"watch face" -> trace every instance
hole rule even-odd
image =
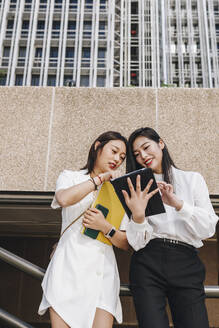
[[[112,238],[116,231],[113,227],[109,233],[109,236]]]

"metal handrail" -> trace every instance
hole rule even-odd
[[[26,273],[40,280],[42,280],[45,273],[44,269],[40,267],[35,265],[28,261],[8,251],[1,247],[0,248],[0,260],[2,260],[13,266]],[[209,298],[219,298],[219,286],[215,285],[206,285],[205,288],[206,297]],[[120,295],[123,296],[131,296],[131,292],[128,284],[121,284],[120,289]]]
[[[1,247],[0,248],[0,260],[2,260],[22,271],[40,280],[42,280],[46,271],[42,268],[33,264],[30,262],[10,252]],[[22,328],[34,328],[34,327],[22,321],[13,315],[4,310],[0,308],[0,319],[9,324],[13,327]],[[219,298],[219,286],[205,286],[205,293],[207,298]],[[127,284],[120,284],[120,296],[132,296],[129,285]]]
[[[10,252],[1,247],[0,248],[0,259],[15,267],[24,272],[40,280],[42,280],[44,276],[45,272],[46,271],[42,268]]]
[[[34,328],[34,327],[27,323],[19,319],[13,315],[4,310],[0,308],[0,319],[1,319],[12,327],[23,328]]]

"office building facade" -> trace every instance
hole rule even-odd
[[[172,85],[180,87],[219,87],[219,0],[33,0],[0,0],[0,84],[8,86],[53,86],[120,87],[134,86],[145,87],[159,87],[167,85]]]

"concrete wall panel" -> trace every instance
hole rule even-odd
[[[177,166],[182,169],[200,172],[204,177],[208,185],[210,193],[214,194],[219,193],[219,169],[218,165],[219,161],[219,119],[219,89],[190,89],[164,88],[158,90],[158,124],[159,134],[163,137],[167,144],[171,154]]]
[[[44,186],[46,163],[47,157],[48,139],[51,103],[52,88],[16,87],[0,87],[0,152],[0,169],[1,173],[0,178],[0,190],[44,190]]]
[[[75,170],[80,168],[85,164],[90,146],[98,135],[108,130],[116,130],[127,136],[136,128],[143,125],[149,125],[155,128],[156,120],[155,110],[156,104],[155,91],[152,89],[137,89],[129,88],[125,89],[85,88],[74,89],[68,88],[57,88],[56,91],[51,140],[51,147],[48,174],[48,181],[47,190],[53,190],[55,186],[54,183],[60,171],[66,168]]]

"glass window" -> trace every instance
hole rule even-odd
[[[40,79],[40,75],[34,74],[33,73],[31,80],[31,85],[34,86],[39,86]]]
[[[89,85],[89,75],[82,75],[81,77],[80,86],[84,87],[88,87]]]
[[[90,58],[90,48],[82,48],[82,57],[85,58]]]
[[[57,30],[61,29],[60,28],[60,21],[53,21],[52,28],[52,29]]]
[[[22,86],[23,82],[23,75],[22,74],[18,74],[16,75],[15,84],[17,86]]]
[[[104,76],[97,76],[97,83],[96,81],[97,87],[105,87],[105,85],[106,77]]]
[[[75,86],[75,81],[73,79],[72,75],[64,75],[64,86],[71,86],[71,87]]]
[[[76,28],[76,21],[68,21],[68,30],[75,30]]]
[[[2,74],[1,76],[0,74],[0,85],[2,86],[6,85],[6,78],[7,78],[6,74]]]
[[[74,48],[72,47],[66,47],[66,53],[65,57],[68,58],[73,58],[74,56]]]
[[[22,29],[28,29],[29,27],[29,21],[27,20],[23,20],[22,25]]]
[[[93,0],[85,0],[85,8],[87,9],[91,9],[92,8]]]
[[[106,52],[106,48],[99,48],[98,51],[98,58],[105,58]]]
[[[40,30],[44,30],[45,26],[45,21],[43,20],[39,20],[37,24],[37,29]]]
[[[41,58],[42,56],[42,48],[36,48],[35,53],[35,57]]]
[[[84,21],[84,30],[91,30],[92,26],[92,22],[90,21]]]
[[[56,75],[48,75],[47,84],[47,86],[55,86],[56,84]]]
[[[9,57],[10,53],[10,47],[4,47],[3,53],[3,57]]]
[[[7,25],[7,29],[13,29],[14,21],[15,20],[8,20]]]
[[[19,57],[26,57],[26,47],[19,47]]]
[[[99,23],[99,30],[105,30],[105,22],[101,21]]]
[[[50,50],[50,57],[53,58],[57,58],[58,56],[58,47],[51,47]]]

